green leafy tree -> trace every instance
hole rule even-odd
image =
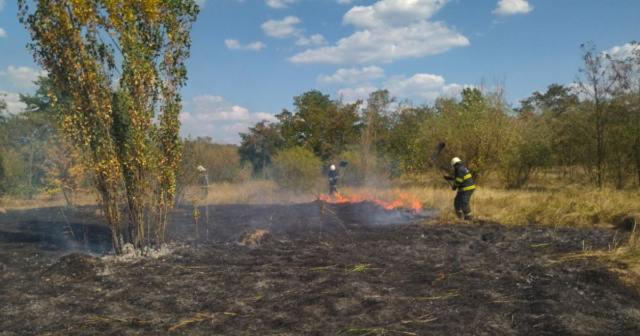
[[[555,164],[562,167],[563,175],[563,181],[568,182],[573,181],[574,171],[574,167],[578,161],[580,139],[582,130],[576,127],[575,123],[578,117],[577,112],[580,102],[578,96],[572,92],[571,88],[556,84],[550,85],[545,93],[536,92],[530,97],[521,102],[521,108],[517,110],[520,114],[527,113],[532,113],[539,117],[542,121],[541,127],[546,127],[549,132],[550,144]]]
[[[542,118],[533,113],[521,113],[510,121],[510,126],[505,132],[505,137],[507,144],[499,156],[499,166],[500,178],[505,187],[509,189],[518,189],[524,187],[529,181],[532,176],[538,169],[552,165],[552,154],[551,145],[552,137],[549,129]]]
[[[186,67],[184,62],[189,56],[191,26],[199,10],[193,0],[155,1],[88,0],[84,1],[52,0],[38,1],[36,11],[31,14],[25,0],[19,0],[20,20],[30,32],[33,43],[28,46],[38,63],[49,72],[49,77],[56,88],[70,95],[70,104],[58,110],[62,127],[76,145],[86,152],[87,166],[93,170],[101,207],[111,232],[114,250],[119,255],[123,250],[118,191],[119,182],[124,179],[134,242],[139,247],[144,236],[144,207],[148,205],[152,182],[156,216],[156,242],[158,246],[163,242],[167,212],[171,207],[175,190],[175,175],[180,159],[179,122],[178,117],[181,107],[180,89],[186,79]],[[119,90],[113,93],[113,78],[119,78]],[[150,167],[157,169],[159,178],[151,178]],[[159,121],[159,127],[151,126],[155,116]],[[58,99],[52,92],[53,102]]]
[[[463,159],[478,181],[479,179],[492,168],[492,164],[497,161],[499,155],[508,143],[507,138],[510,122],[507,109],[499,87],[493,92],[485,93],[477,88],[465,88],[462,92],[462,100],[459,102],[453,99],[437,99],[436,104],[437,116],[428,127],[434,134],[434,144],[429,148],[435,148],[435,141],[440,140],[446,142],[448,152]]]
[[[4,159],[4,148],[0,148],[0,199],[6,192],[6,181]],[[3,98],[4,98],[4,94],[0,94],[0,130],[3,130],[2,134],[5,134],[4,129],[5,131],[5,118],[4,114],[7,108],[7,105]],[[0,141],[5,142],[7,138],[0,136]]]
[[[42,180],[44,186],[43,189],[46,193],[52,193],[61,192],[68,206],[73,206],[77,194],[82,188],[86,175],[86,169],[81,163],[81,155],[63,135],[63,137],[53,136],[49,138],[48,145],[46,150],[45,175]]]
[[[312,189],[321,174],[322,163],[310,150],[300,147],[292,147],[287,149],[283,149],[277,152],[273,159],[273,167],[272,172],[273,178],[282,188],[295,191],[306,192]]]
[[[593,44],[582,46],[582,59],[584,64],[575,80],[578,92],[586,98],[581,105],[581,111],[585,117],[575,123],[588,137],[589,141],[584,143],[594,155],[590,156],[585,164],[586,171],[591,177],[598,188],[603,188],[605,180],[607,157],[607,142],[611,131],[610,126],[612,122],[612,110],[610,106],[615,80],[611,78],[606,57],[601,54]]]
[[[606,57],[612,68],[611,77],[616,81],[615,92],[616,97],[615,112],[616,119],[620,124],[617,130],[612,133],[615,135],[621,135],[627,138],[624,148],[630,149],[631,155],[636,173],[636,183],[640,186],[640,45],[636,42],[631,42],[633,52],[625,58],[621,59],[616,59],[609,55]],[[617,146],[615,149],[620,150]]]
[[[328,95],[323,95],[320,91],[312,90],[294,98],[295,113],[291,118],[293,134],[285,134],[284,138],[289,139],[293,136],[297,137],[299,143],[310,150],[322,160],[326,161],[336,156],[349,144],[354,142],[358,137],[360,131],[358,109],[361,103],[345,104],[339,101],[332,101]]]
[[[249,133],[240,133],[241,139],[241,144],[239,151],[243,161],[247,161],[252,164],[254,174],[261,174],[263,179],[266,179],[266,172],[267,166],[271,163],[272,157],[278,149],[284,147],[285,141],[280,132],[280,124],[274,123],[269,123],[265,120],[259,122],[253,127],[249,128]]]
[[[399,170],[396,174],[404,173],[411,174],[415,174],[424,173],[430,164],[428,160],[430,147],[432,143],[433,131],[429,127],[425,127],[429,121],[435,118],[435,113],[432,107],[422,106],[424,107],[411,107],[403,108],[393,115],[392,131],[389,136],[389,146],[388,150],[398,162]]]

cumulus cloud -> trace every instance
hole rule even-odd
[[[6,38],[7,36],[7,35],[4,29],[0,27],[0,38]]]
[[[234,39],[226,39],[225,42],[226,47],[231,50],[245,50],[258,51],[266,46],[264,43],[260,42],[254,42],[246,45],[242,45],[238,40]]]
[[[327,42],[323,35],[319,34],[315,34],[310,37],[311,38],[302,37],[296,41],[296,45],[300,45],[304,46],[309,45],[319,45],[326,44]]]
[[[419,99],[428,101],[432,101],[439,97],[454,97],[460,94],[463,88],[472,87],[469,85],[449,84],[445,84],[445,80],[442,76],[430,74],[418,73],[411,77],[407,78],[404,76],[394,76],[384,83],[384,87],[390,91],[394,95],[400,98]]]
[[[34,81],[40,76],[46,76],[48,72],[44,71],[39,71],[35,69],[28,67],[20,67],[16,68],[12,66],[9,66],[6,71],[0,71],[0,76],[6,76],[9,80],[12,85],[17,88],[26,88],[35,87]]]
[[[442,76],[430,74],[419,73],[407,78],[405,75],[393,76],[386,80],[380,88],[389,90],[390,93],[401,100],[407,99],[419,102],[432,102],[439,97],[456,97],[460,95],[461,91],[465,88],[474,86],[455,84],[457,83],[446,84],[445,80]],[[368,84],[339,90],[338,94],[343,96],[346,102],[353,102],[360,99],[366,102],[366,100],[371,92],[378,90],[377,86]]]
[[[294,16],[288,16],[281,20],[271,20],[264,22],[261,26],[266,35],[273,37],[280,38],[284,38],[290,36],[301,36],[303,30],[294,26],[302,21]]]
[[[385,73],[382,68],[375,66],[370,66],[368,67],[364,67],[360,69],[356,68],[348,68],[338,69],[333,75],[320,75],[316,81],[320,84],[333,84],[342,83],[353,84],[373,81],[373,80],[385,77]]]
[[[394,76],[384,83],[385,87],[391,92],[400,97],[410,97],[423,95],[427,92],[432,92],[436,90],[440,90],[444,86],[445,80],[442,76],[429,74],[416,74],[408,79],[404,76]]]
[[[366,101],[370,93],[379,90],[374,86],[362,86],[360,87],[352,88],[348,88],[342,89],[337,92],[338,97],[342,98],[344,102],[348,103],[352,103],[358,100]]]
[[[289,4],[292,4],[298,1],[299,0],[266,0],[266,5],[272,8],[278,9],[287,8]]]
[[[0,91],[0,100],[4,100],[7,105],[7,111],[12,114],[18,113],[26,109],[27,105],[20,101],[20,97],[18,93],[12,93]]]
[[[449,50],[454,47],[469,45],[469,40],[449,27],[443,22],[432,22],[426,21],[450,0],[382,0],[370,6],[355,6],[344,15],[343,22],[355,26],[356,32],[350,36],[340,39],[335,45],[313,49],[309,49],[290,58],[291,63],[330,63],[334,64],[392,62],[396,60],[412,57],[421,57],[441,53]]]
[[[534,7],[524,0],[499,0],[496,8],[491,12],[498,15],[504,15],[525,14],[533,10]]]
[[[610,55],[613,59],[623,60],[630,57],[634,56],[634,52],[638,52],[640,49],[640,45],[628,43],[621,46],[616,46],[602,53]]]
[[[218,142],[231,143],[235,144],[239,143],[240,139],[238,132],[243,131],[257,122],[264,119],[271,121],[275,120],[274,115],[264,112],[250,113],[248,109],[244,107],[231,104],[221,96],[209,95],[200,95],[186,102],[183,112],[179,115],[182,124],[181,133],[184,136],[191,135],[195,137],[200,136],[207,136],[211,137]]]
[[[409,23],[414,21],[427,19],[444,6],[449,0],[382,0],[370,6],[355,6],[344,15],[343,20],[344,24],[352,24],[357,27],[362,28],[377,28],[384,25],[400,25]]]
[[[4,0],[0,0],[0,10],[4,9],[4,7],[6,3],[6,1]]]
[[[293,63],[324,63],[341,64],[358,63],[362,64],[383,62],[390,63],[396,60],[412,57],[421,57],[445,52],[456,46],[465,46],[469,44],[469,39],[449,29],[441,22],[430,23],[426,21],[422,21],[409,26],[376,30],[367,30],[359,31],[349,37],[340,39],[335,45],[316,49],[309,49],[290,58],[289,61]]]

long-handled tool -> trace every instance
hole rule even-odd
[[[439,142],[436,149],[434,153],[431,157],[435,165],[439,170],[443,176],[444,177],[446,178],[446,176],[442,169],[439,165],[437,161],[438,157],[442,151],[445,147],[446,146],[444,142]],[[450,181],[445,179],[450,186],[452,186],[451,182]]]

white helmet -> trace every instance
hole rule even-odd
[[[331,170],[335,170],[335,165],[331,165],[330,168]]]
[[[462,160],[460,158],[456,157],[454,157],[451,161],[451,165],[454,166],[458,163],[462,162]]]
[[[201,165],[197,167],[197,170],[200,172],[204,172],[207,170],[202,166]]]

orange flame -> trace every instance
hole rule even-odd
[[[418,200],[417,196],[406,193],[400,194],[398,199],[391,201],[385,201],[373,198],[369,196],[356,194],[344,197],[337,193],[332,196],[329,196],[324,194],[320,194],[319,199],[328,203],[352,203],[369,202],[374,203],[387,210],[402,209],[410,210],[411,212],[415,214],[419,212],[423,209],[422,203]]]

